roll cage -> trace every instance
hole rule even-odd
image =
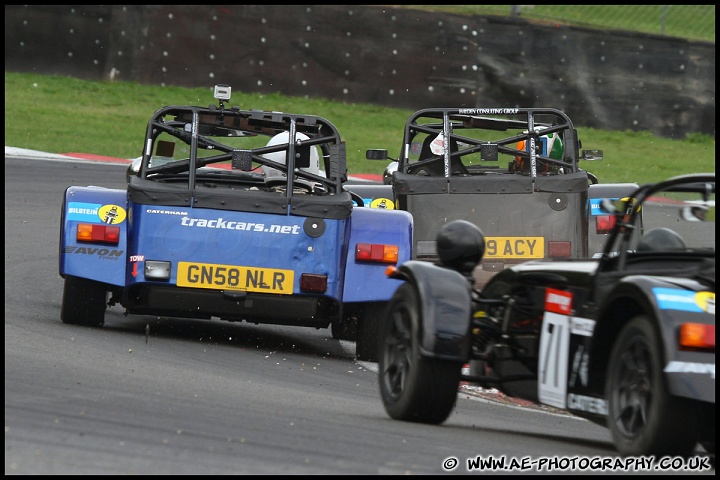
[[[206,108],[194,106],[167,106],[156,111],[147,125],[145,147],[138,164],[133,166],[133,174],[142,179],[169,182],[187,181],[189,190],[193,191],[199,178],[210,176],[219,181],[233,181],[259,185],[263,183],[263,171],[271,169],[286,179],[284,191],[291,197],[299,179],[318,187],[311,189],[310,193],[335,194],[342,192],[347,176],[345,143],[341,139],[336,127],[326,119],[317,116],[255,110],[243,110],[236,106],[226,108],[224,104],[229,98],[219,98],[219,106],[210,105]],[[308,170],[313,154],[310,149],[317,149],[325,175]],[[283,132],[288,134],[288,141],[268,145],[268,140]],[[277,152],[283,160],[278,161]]]
[[[601,203],[601,210],[614,217],[614,227],[602,253],[602,270],[624,269],[632,259],[648,259],[654,262],[658,256],[668,262],[674,259],[686,260],[690,258],[710,258],[714,261],[715,254],[714,235],[702,235],[701,232],[714,232],[715,212],[715,174],[700,173],[680,175],[660,182],[642,185],[632,195],[614,202],[607,199]],[[652,204],[652,208],[662,209],[664,217],[674,220],[674,228],[668,230],[682,240],[676,245],[668,243],[660,244],[655,248],[643,250],[640,244],[643,236],[650,233],[643,227],[643,209]]]
[[[573,173],[579,171],[578,162],[581,158],[594,160],[602,158],[602,152],[598,150],[580,152],[581,146],[576,129],[568,116],[561,111],[553,108],[430,108],[417,111],[406,122],[403,144],[398,160],[397,172],[432,176],[471,175],[481,175],[507,173],[521,173],[534,178],[539,174],[554,174]],[[563,149],[561,158],[552,158],[547,150],[547,137],[553,134],[561,136]],[[434,152],[429,155],[425,148],[428,139],[439,139]]]

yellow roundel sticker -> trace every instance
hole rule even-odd
[[[109,205],[103,205],[98,211],[98,215],[102,222],[108,224],[118,224],[123,222],[126,218],[126,211],[121,207],[117,205],[107,204]]]
[[[701,309],[706,312],[715,315],[715,292],[710,292],[704,291],[702,292],[697,292],[695,296],[696,302]]]
[[[636,212],[638,212],[642,210],[642,206],[641,205],[636,207],[636,203],[637,203],[635,198],[627,197],[623,197],[620,201],[624,203],[628,203],[629,201],[628,207],[625,213],[626,215],[630,214],[633,208],[635,208]]]
[[[394,209],[394,203],[392,200],[385,198],[376,198],[370,203],[370,207],[372,208],[389,209]]]

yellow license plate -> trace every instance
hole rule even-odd
[[[545,255],[544,250],[545,241],[544,237],[485,237],[486,247],[484,259],[493,258],[518,259],[529,259],[544,258]]]
[[[233,290],[281,294],[293,294],[294,271],[290,270],[272,269],[230,265],[178,262],[177,286],[199,288]]]

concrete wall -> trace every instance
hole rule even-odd
[[[379,6],[199,5],[190,6],[82,5],[69,6],[5,5],[5,70],[65,75],[92,80],[117,80],[201,88],[223,82],[240,91],[329,98],[355,103],[371,103],[416,110],[432,106],[507,107],[553,107],[565,110],[578,126],[617,130],[647,130],[664,137],[681,138],[691,131],[715,135],[715,44],[627,32],[606,32],[560,25],[534,24],[520,18],[449,15]]]

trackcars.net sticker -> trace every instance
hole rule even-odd
[[[301,228],[299,225],[266,225],[262,223],[243,222],[227,220],[223,218],[211,219],[199,219],[187,217],[181,218],[181,226],[191,227],[217,229],[238,230],[259,232],[288,234],[299,235]]]

